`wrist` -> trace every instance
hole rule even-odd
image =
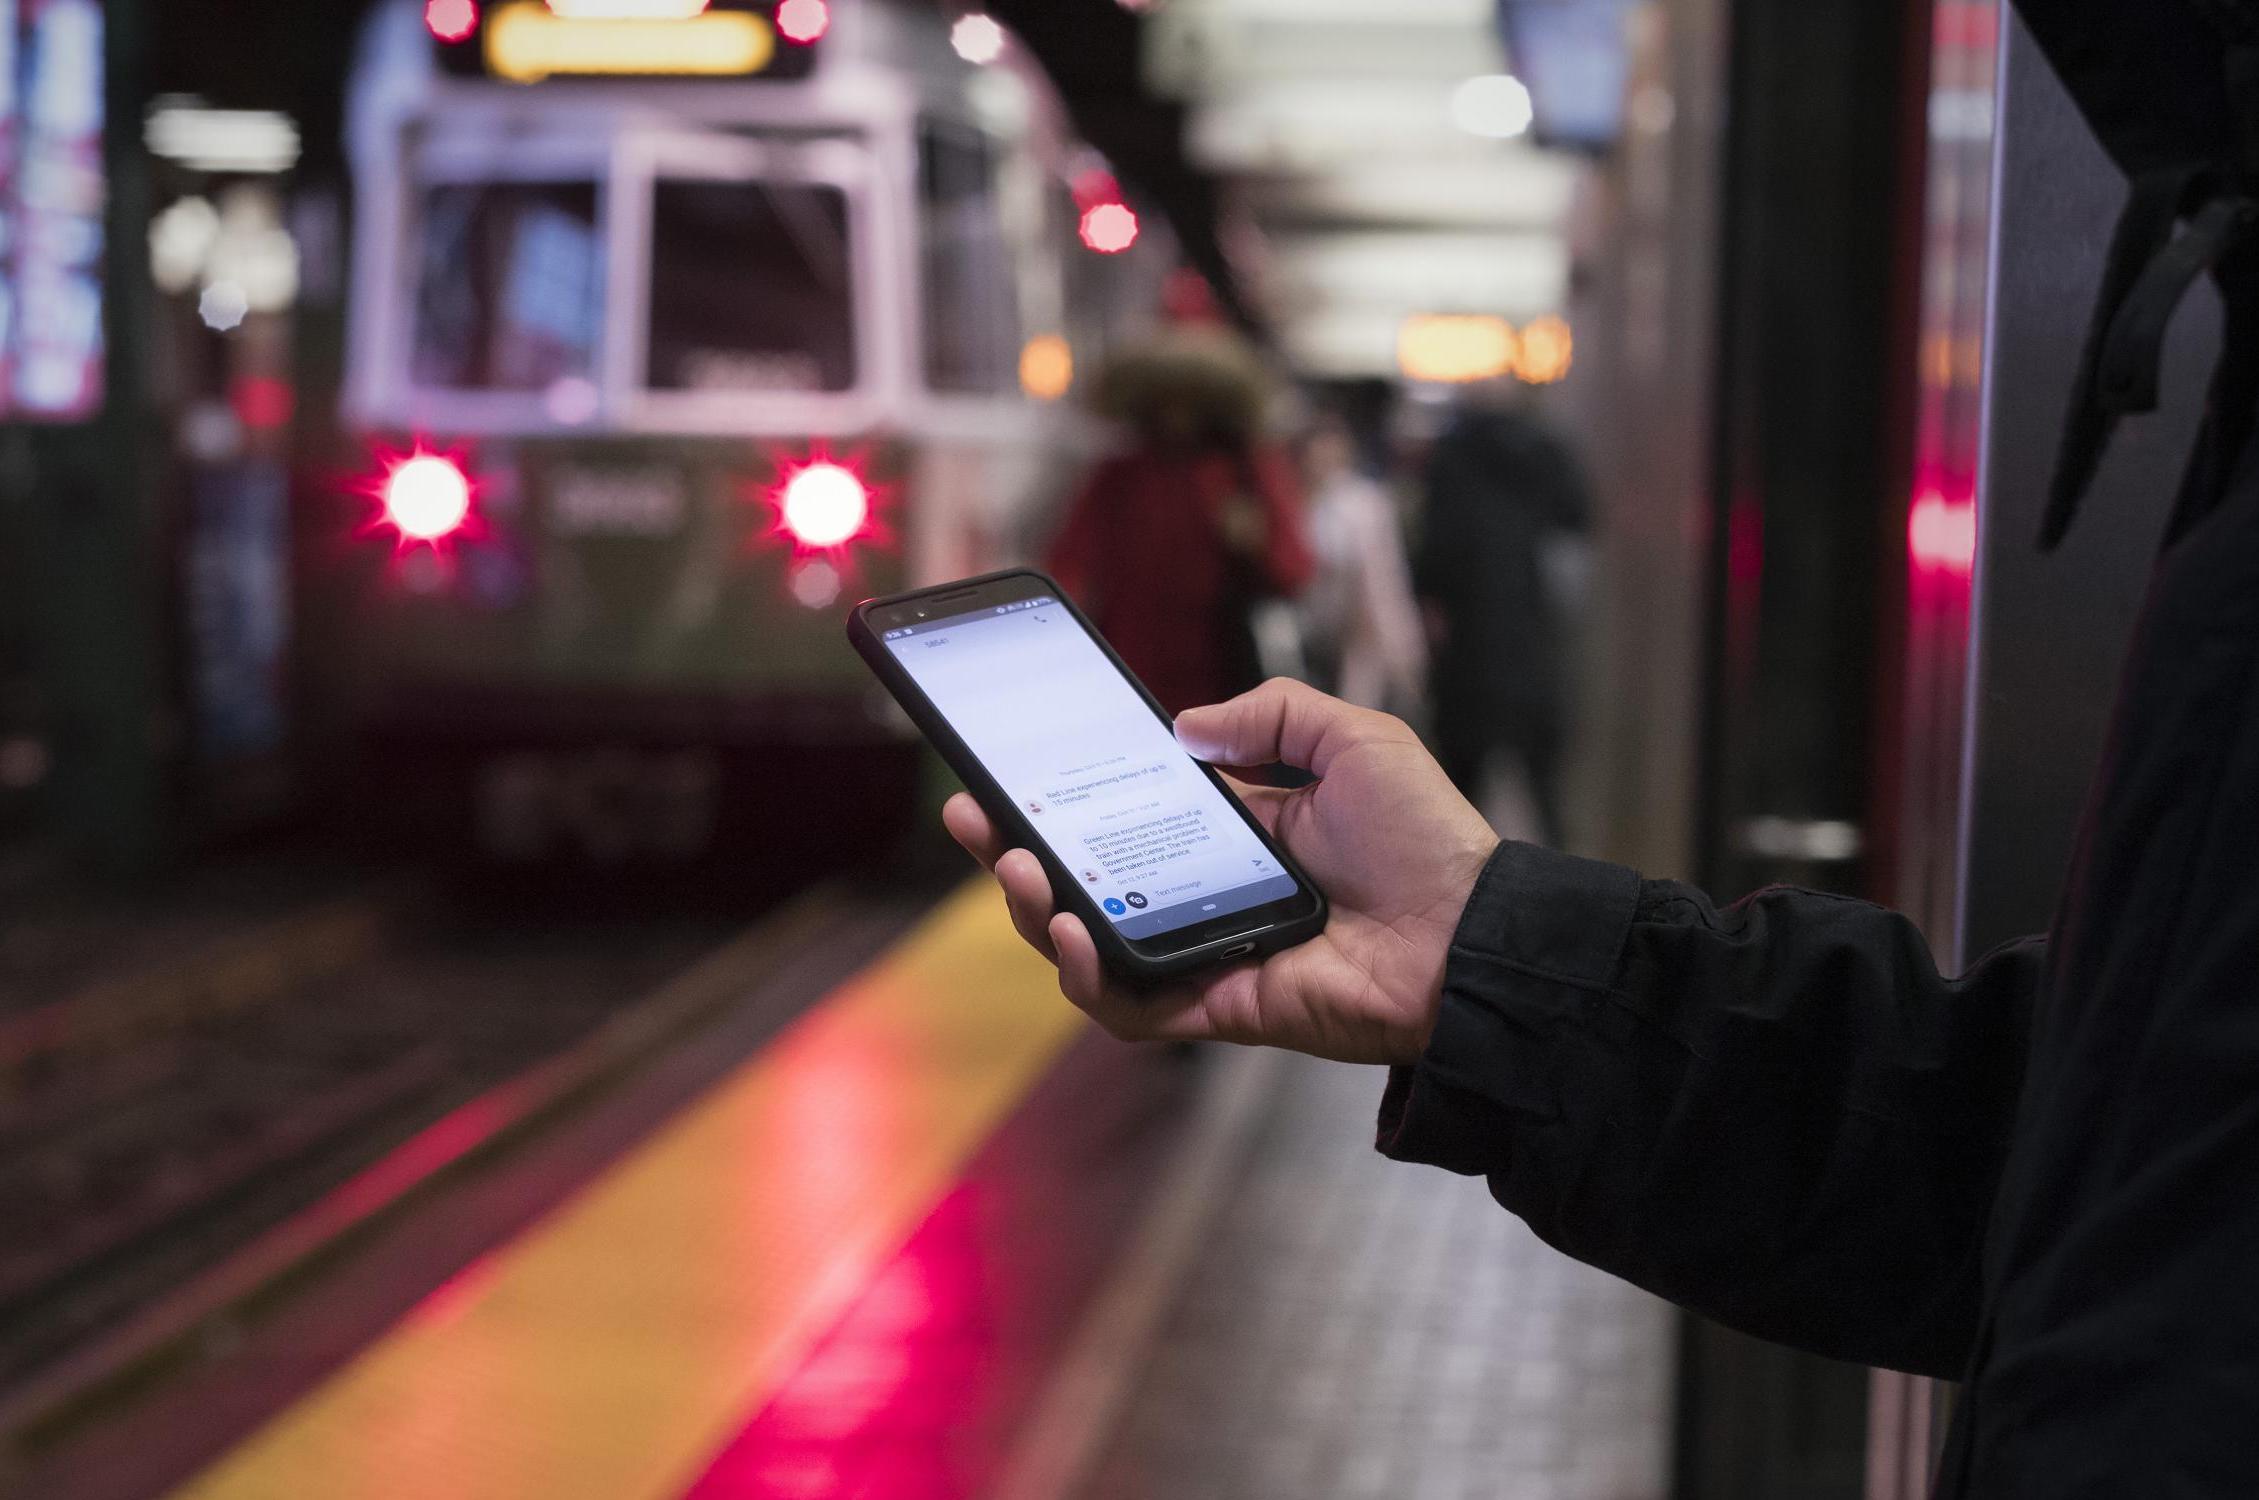
[[[1422,966],[1427,978],[1391,1062],[1404,1066],[1415,1066],[1429,1049],[1440,1018],[1451,950],[1478,882],[1504,842],[1485,830],[1487,836],[1473,841],[1444,867],[1452,872],[1442,895],[1423,917],[1424,945],[1429,951],[1430,961]]]

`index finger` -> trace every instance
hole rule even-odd
[[[941,812],[944,826],[954,839],[985,868],[992,871],[1008,847],[1001,834],[972,796],[961,792],[948,799]]]

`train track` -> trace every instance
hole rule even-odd
[[[202,1351],[249,1299],[415,1200],[418,1193],[719,1013],[767,963],[835,926],[854,900],[829,886],[787,902],[752,923],[712,916],[545,925],[520,913],[468,923],[401,914],[415,904],[394,902],[383,916],[324,908],[303,922],[302,962],[192,965],[187,979],[142,975],[10,1016],[15,1049],[0,1054],[0,1199],[12,1207],[0,1220],[0,1445],[19,1454],[40,1448],[88,1408],[168,1362]],[[235,973],[240,989],[213,986],[213,973]]]

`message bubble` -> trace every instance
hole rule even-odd
[[[1124,884],[1141,873],[1167,865],[1215,841],[1204,812],[1191,809],[1085,837],[1082,844],[1111,881]]]
[[[1131,789],[1143,782],[1169,774],[1172,768],[1166,761],[1049,788],[1044,793],[1045,800],[1055,807],[1068,807],[1091,801],[1097,797]]]

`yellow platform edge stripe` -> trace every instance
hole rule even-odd
[[[547,1216],[434,1292],[360,1356],[179,1491],[184,1500],[675,1500],[764,1402],[954,1183],[966,1162],[1084,1024],[1058,995],[1052,973],[1017,940],[993,888],[984,882],[953,895],[904,941],[833,994],[709,1094]]]

